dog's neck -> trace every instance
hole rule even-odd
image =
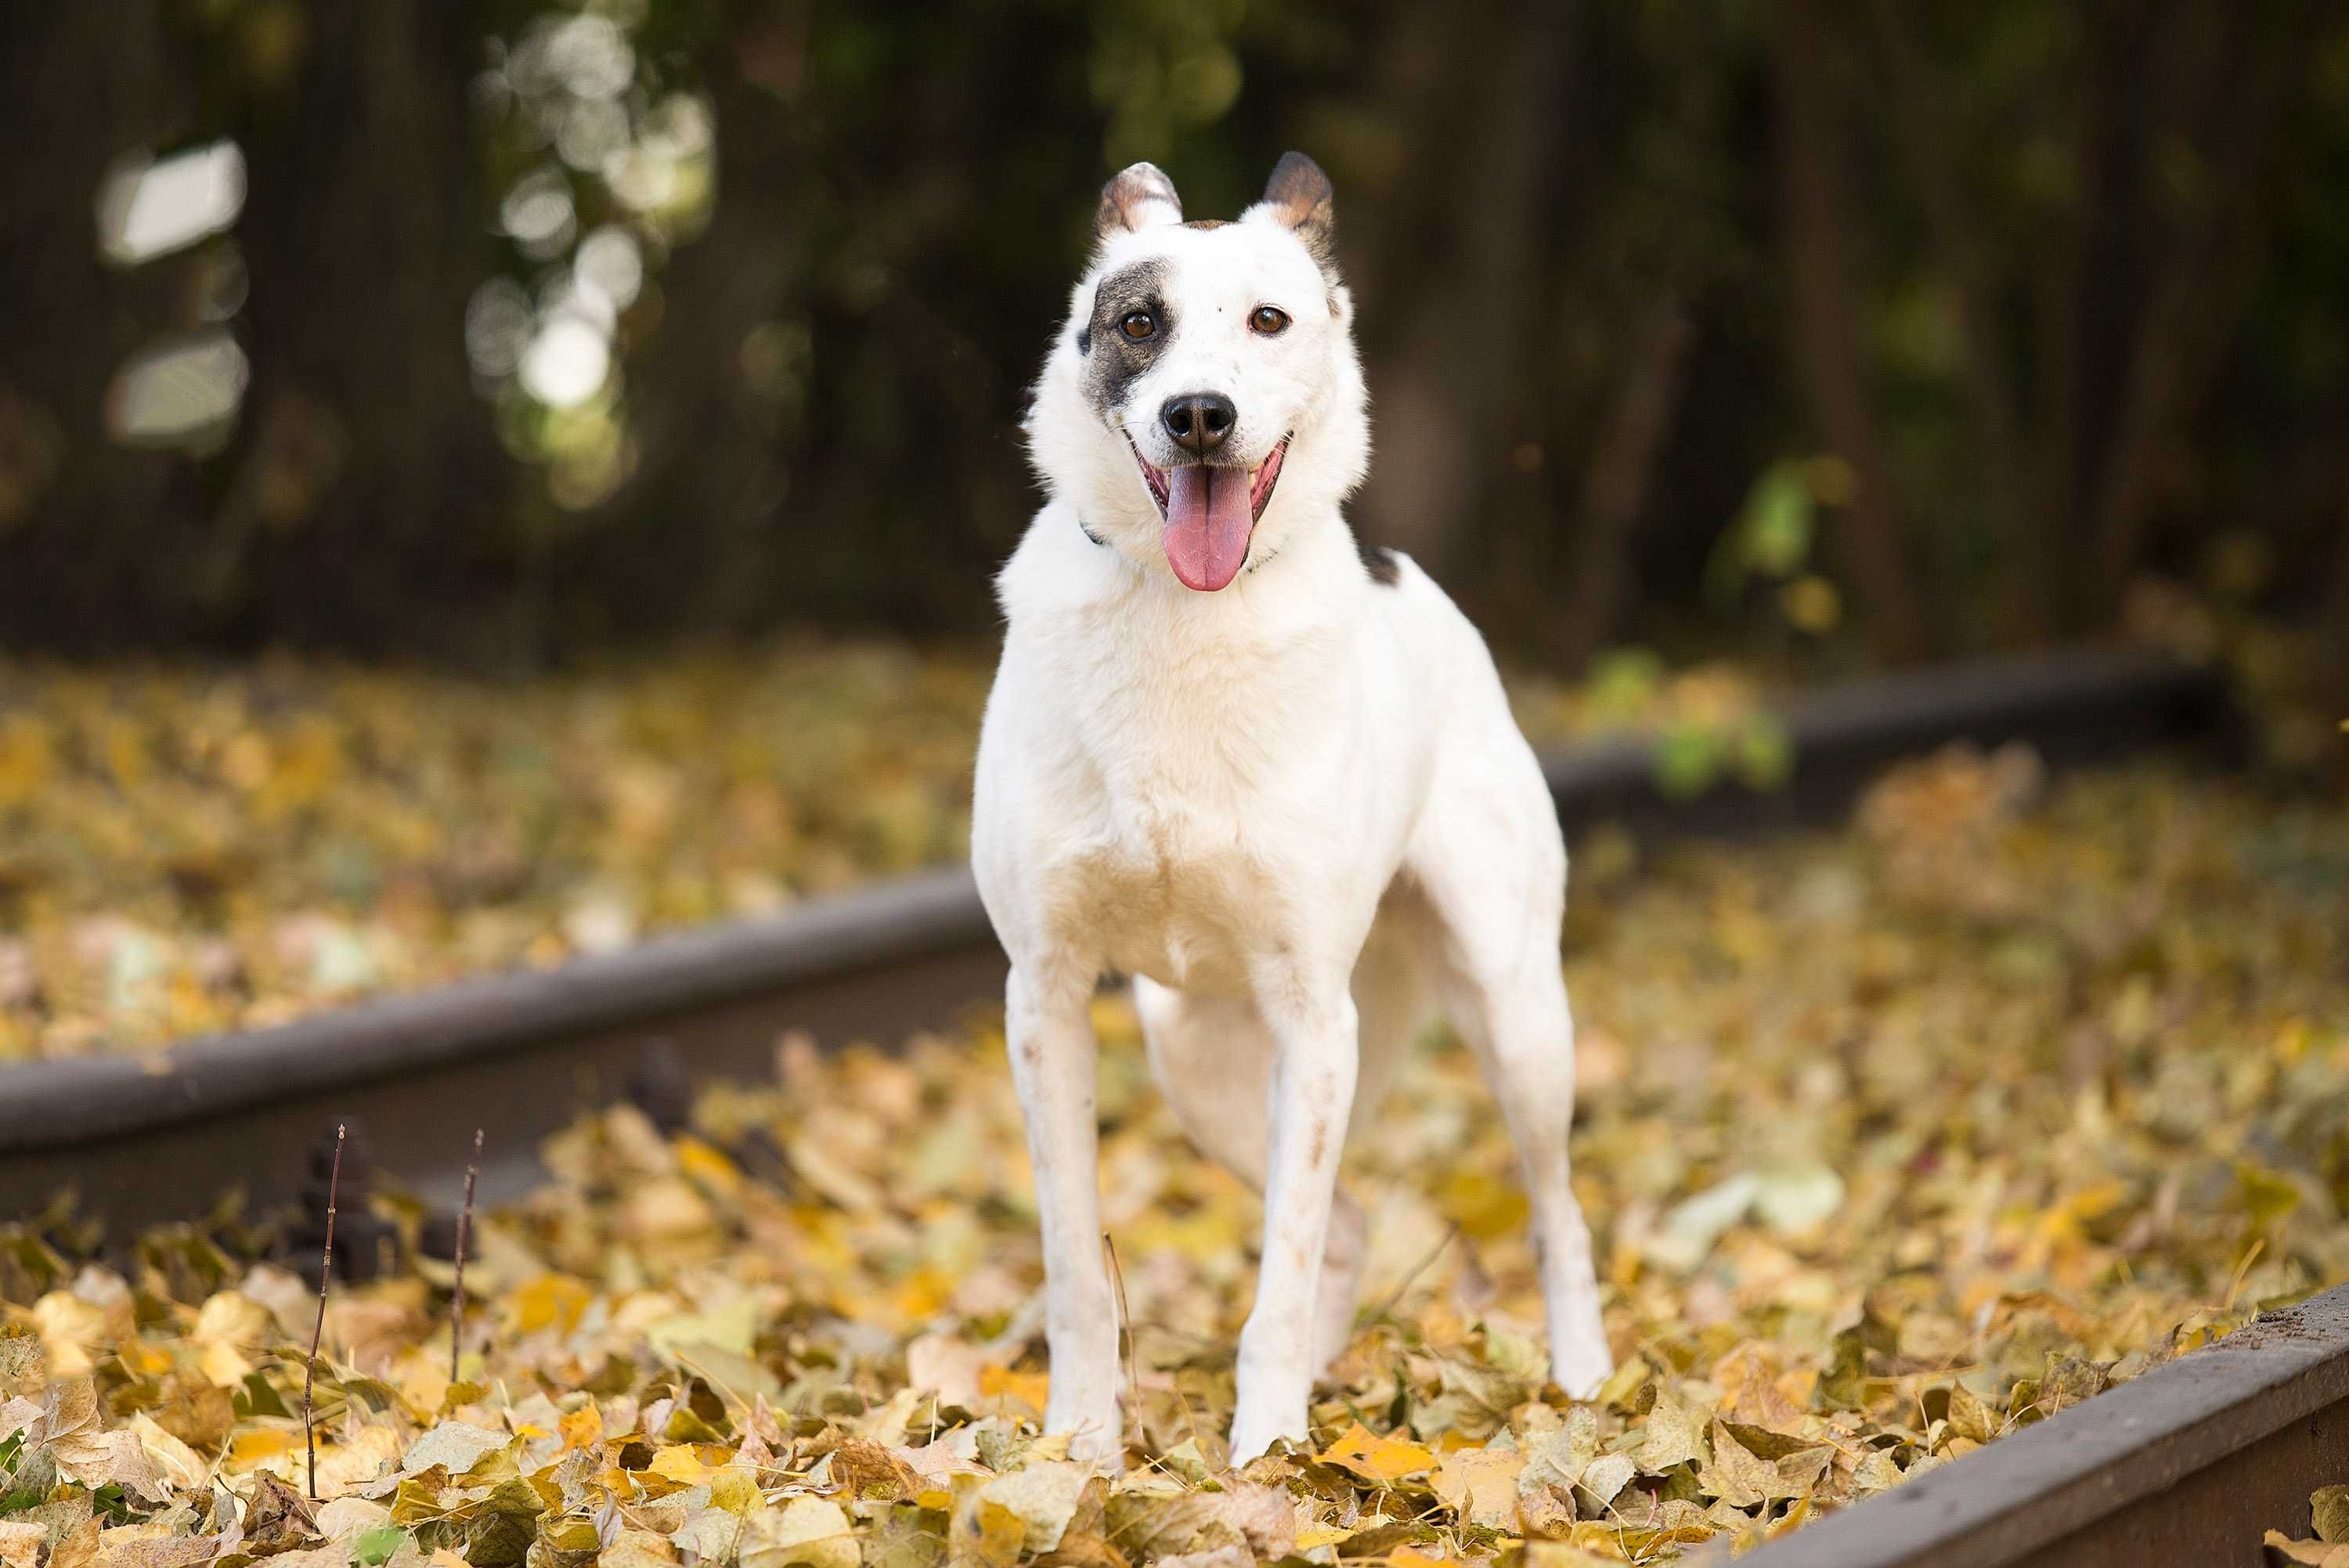
[[[1242,569],[1243,574],[1254,573],[1280,553],[1280,545],[1276,542],[1257,551],[1253,551]],[[1088,541],[1100,549],[1114,552],[1116,548],[1111,540],[1084,521],[1081,511],[1077,521],[1078,530]]]
[[[1257,785],[1273,760],[1351,708],[1345,696],[1359,667],[1358,641],[1384,624],[1362,598],[1372,592],[1336,508],[1312,518],[1288,516],[1271,536],[1272,548],[1219,592],[1191,591],[1130,535],[1096,544],[1081,526],[1078,510],[1062,499],[1043,509],[999,582],[1011,636],[1041,676],[1034,688],[1079,749],[1123,781],[1118,788],[1196,805],[1232,801]]]
[[[1071,497],[1056,497],[1040,512],[999,582],[1004,608],[1015,619],[1028,611],[1062,613],[1085,605],[1153,606],[1206,627],[1258,619],[1285,609],[1292,598],[1335,603],[1361,588],[1361,570],[1350,530],[1336,505],[1327,503],[1283,515],[1278,527],[1261,530],[1238,576],[1227,588],[1213,593],[1195,592],[1175,579],[1147,531],[1105,526]]]

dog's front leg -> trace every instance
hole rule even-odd
[[[1007,1037],[1013,1078],[1022,1107],[1034,1171],[1046,1274],[1046,1328],[1050,1362],[1047,1430],[1070,1435],[1071,1458],[1118,1466],[1123,1460],[1117,1363],[1117,1320],[1104,1261],[1099,1214],[1096,1104],[1097,1047],[1087,1013],[1093,977],[1075,968],[1020,965],[1014,968],[1007,987]]]
[[[1259,1005],[1279,1047],[1271,1078],[1265,1227],[1257,1295],[1239,1344],[1237,1410],[1230,1438],[1234,1462],[1242,1464],[1262,1453],[1278,1437],[1306,1438],[1309,1395],[1316,1367],[1316,1293],[1327,1245],[1338,1171],[1355,1090],[1359,1047],[1355,1008],[1342,971],[1331,980],[1301,988],[1281,983],[1260,988]]]

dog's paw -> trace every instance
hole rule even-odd
[[[1114,1384],[1078,1385],[1055,1390],[1048,1401],[1045,1431],[1067,1436],[1069,1459],[1111,1473],[1123,1470],[1124,1422]]]
[[[1068,1458],[1073,1461],[1091,1466],[1099,1472],[1114,1475],[1123,1472],[1124,1466],[1124,1446],[1119,1431],[1113,1427],[1105,1430],[1097,1425],[1089,1424],[1071,1431],[1068,1439]]]
[[[1230,1465],[1237,1470],[1263,1455],[1276,1440],[1286,1438],[1303,1443],[1307,1436],[1306,1424],[1300,1414],[1298,1419],[1285,1421],[1244,1408],[1236,1416],[1230,1435]]]

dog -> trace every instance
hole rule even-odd
[[[1034,1168],[1047,1279],[1048,1431],[1069,1434],[1071,1456],[1115,1467],[1123,1459],[1117,1317],[1100,1230],[1092,995],[1104,976],[1130,975],[1153,1073],[1185,1134],[1265,1194],[1258,1289],[1238,1344],[1233,1462],[1306,1435],[1311,1382],[1350,1338],[1367,1236],[1363,1212],[1337,1188],[1340,1151],[1439,1006],[1475,1051],[1517,1144],[1538,1249],[1555,1382],[1588,1398],[1611,1372],[1587,1226],[1568,1181],[1574,1035],[1558,957],[1567,857],[1551,799],[1479,633],[1408,556],[1359,547],[1340,509],[1367,472],[1370,421],[1349,293],[1333,264],[1333,189],[1313,160],[1291,151],[1237,222],[1185,222],[1174,185],[1147,162],[1118,173],[1101,196],[1092,255],[1034,392],[1025,433],[1047,498],[997,580],[1007,627],[976,764],[972,861],[985,907],[1009,956],[1005,1031]]]

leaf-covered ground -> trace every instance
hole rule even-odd
[[[272,1022],[364,994],[620,947],[647,931],[775,909],[802,895],[954,858],[967,845],[969,764],[988,672],[984,660],[871,645],[665,657],[596,673],[505,682],[302,663],[74,670],[0,665],[0,1058],[155,1047],[192,1034]]]
[[[0,1352],[0,1559],[14,1568],[230,1568],[265,1553],[294,1568],[619,1564],[788,1564],[1650,1562],[1725,1551],[1900,1483],[2349,1273],[2349,816],[2147,767],[2041,787],[2029,758],[1949,756],[1899,774],[1839,836],[1641,861],[1602,836],[1578,859],[1567,963],[1582,1026],[1575,1182],[1594,1220],[1619,1374],[1593,1404],[1543,1387],[1537,1305],[1505,1135],[1460,1051],[1433,1040],[1347,1167],[1377,1226],[1359,1336],[1319,1391],[1311,1444],[1227,1474],[1221,1445],[1258,1212],[1253,1194],[1189,1153],[1147,1086],[1130,1013],[1103,1000],[1102,1181],[1138,1386],[1124,1474],[1089,1477],[1035,1430],[1045,1392],[1031,1193],[999,1033],[985,1023],[897,1054],[783,1042],[772,1087],[709,1094],[690,1132],[666,1138],[626,1109],[577,1127],[549,1148],[550,1182],[476,1226],[460,1383],[450,1382],[448,1269],[427,1262],[334,1294],[319,1379],[318,1507],[303,1504],[300,1376],[315,1297],[282,1269],[247,1267],[195,1231],[151,1237],[133,1278],[61,1259],[36,1226],[10,1233],[0,1272],[22,1298]]]
[[[270,1023],[371,993],[605,951],[656,931],[780,908],[798,897],[957,858],[967,850],[971,759],[992,660],[985,651],[807,644],[639,659],[603,670],[506,682],[285,660],[252,665],[72,668],[0,662],[0,1060],[160,1047],[189,1036]],[[1542,739],[1631,722],[1666,730],[1674,777],[1692,788],[1719,771],[1766,777],[1785,761],[1773,730],[1747,720],[1751,683],[1718,665],[1667,679],[1651,659],[1620,656],[1583,687],[1520,682],[1520,710]]]

